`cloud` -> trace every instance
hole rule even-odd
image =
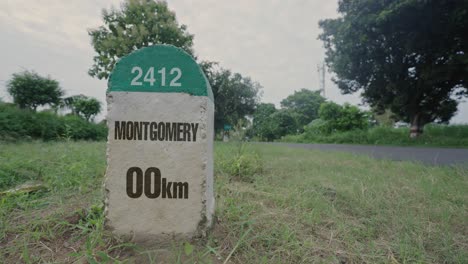
[[[317,38],[320,33],[318,20],[336,17],[337,1],[311,0],[244,0],[230,1],[208,0],[169,0],[168,4],[170,9],[175,11],[179,22],[188,26],[189,32],[195,35],[195,52],[202,59],[220,62],[221,66],[250,77],[264,86],[263,101],[279,104],[281,100],[296,90],[303,88],[315,90],[319,87],[317,64],[323,61],[324,51],[322,44]],[[64,87],[74,93],[82,93],[96,97],[104,102],[105,81],[98,81],[86,75],[86,71],[91,66],[94,53],[86,29],[102,26],[101,13],[102,8],[119,7],[121,0],[66,0],[2,0],[0,4],[0,32],[5,40],[0,43],[0,56],[3,60],[0,66],[0,80],[6,80],[13,72],[23,68],[32,68],[62,80]],[[336,86],[331,81],[331,74],[327,74],[327,98],[340,103],[349,102],[356,104],[360,102],[359,95],[342,95]],[[460,107],[460,113],[454,120],[468,122],[468,108],[466,103]]]
[[[26,1],[28,0],[9,0],[0,2],[0,24],[28,35],[33,38],[38,42],[53,48],[89,50],[91,48],[89,44],[89,38],[87,34],[87,29],[101,25],[100,11],[103,7],[107,7],[113,4],[118,4],[119,1],[107,1],[105,5],[102,5],[102,1],[74,1],[52,0]],[[96,4],[96,2],[101,3],[101,6]]]

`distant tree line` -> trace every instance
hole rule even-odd
[[[325,98],[321,96],[319,91],[313,91],[305,89],[301,89],[300,91],[296,91],[291,95],[281,101],[281,108],[277,110],[274,104],[268,103],[259,104],[253,115],[252,125],[247,134],[262,141],[271,141],[280,139],[284,136],[301,134],[306,130],[311,128],[318,129],[319,133],[329,134],[334,132],[361,129],[366,129],[370,123],[370,113],[361,110],[357,107],[346,104],[342,106],[332,102],[327,102]]]
[[[8,103],[0,102],[0,140],[12,140],[28,138],[33,139],[53,140],[54,139],[73,139],[100,140],[105,138],[107,134],[107,129],[104,123],[96,124],[90,121],[101,111],[101,104],[97,99],[81,95],[67,97],[63,98],[64,92],[57,81],[49,77],[43,77],[32,71],[25,71],[18,73],[14,73],[12,77],[7,83],[7,90],[13,99],[13,103]],[[59,109],[68,109],[72,112],[64,116],[58,115]],[[38,112],[38,107],[44,107],[44,110]]]
[[[25,71],[18,73],[14,73],[11,79],[7,84],[7,90],[13,99],[13,103],[22,109],[28,109],[35,112],[39,106],[48,106],[56,112],[59,109],[70,109],[72,114],[82,117],[87,121],[92,120],[101,110],[101,102],[94,98],[88,97],[84,95],[77,95],[63,98],[64,92],[57,81],[52,79],[49,77],[43,77],[32,71]]]

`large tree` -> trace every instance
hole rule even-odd
[[[297,113],[297,122],[301,130],[306,125],[310,123],[314,119],[318,118],[318,111],[321,104],[325,102],[325,98],[320,95],[320,91],[313,91],[306,89],[301,89],[300,91],[296,91],[291,95],[281,101],[281,106],[284,108]]]
[[[7,90],[12,97],[15,104],[24,109],[28,108],[35,111],[38,106],[49,105],[53,107],[60,105],[61,97],[64,93],[60,87],[58,81],[54,80],[49,77],[43,77],[32,71],[25,71],[23,72],[13,74],[12,79],[7,82]]]
[[[240,121],[253,114],[260,99],[260,95],[261,85],[256,82],[252,81],[249,77],[245,77],[238,73],[233,73],[229,70],[218,67],[216,63],[210,62],[202,62],[201,66],[211,85],[215,102],[215,129],[217,133],[223,130],[224,125],[228,125],[235,126]]]
[[[361,90],[364,102],[381,111],[388,109],[402,120],[411,123],[411,136],[415,137],[422,133],[424,125],[430,122],[448,122],[457,109],[457,100],[467,95],[468,63],[468,1],[464,0],[353,0],[340,0],[338,10],[341,16],[335,19],[324,20],[319,23],[324,32],[319,36],[324,42],[326,50],[326,61],[329,68],[336,73],[335,81],[344,93],[353,93]]]
[[[96,77],[100,79],[107,79],[118,59],[140,48],[156,44],[171,44],[180,47],[192,55],[193,35],[189,34],[185,25],[179,25],[176,19],[175,13],[169,10],[166,1],[140,0],[126,0],[121,6],[121,11],[114,8],[102,11],[102,17],[105,25],[95,29],[92,29],[88,32],[92,39],[92,44],[97,54],[94,57],[94,63],[88,72],[92,77]]]

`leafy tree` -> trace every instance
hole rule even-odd
[[[60,104],[61,97],[64,93],[60,87],[58,81],[54,80],[49,77],[43,77],[32,71],[26,71],[13,74],[12,79],[8,81],[7,86],[8,92],[12,97],[15,104],[24,109],[27,108],[36,111],[37,107],[40,106],[49,105],[53,107]]]
[[[225,124],[235,125],[241,120],[245,119],[249,115],[253,115],[260,98],[261,85],[253,81],[248,77],[244,77],[238,73],[233,73],[229,70],[216,67],[216,63],[210,62],[202,62],[201,66],[211,85],[215,101],[215,129],[217,133],[223,130]]]
[[[281,106],[286,109],[288,109],[297,113],[297,122],[300,129],[318,117],[318,111],[321,104],[325,102],[325,98],[320,95],[320,91],[313,91],[305,89],[301,89],[300,91],[296,91],[291,95],[281,101]]]
[[[75,95],[77,96],[72,96],[64,99],[65,105],[71,109],[72,113],[82,117],[88,121],[92,120],[96,115],[100,113],[101,109],[101,102],[94,98],[89,97],[82,95]]]
[[[319,111],[319,118],[327,123],[320,122],[316,122],[316,125],[322,129],[322,132],[329,133],[336,131],[348,131],[358,129],[366,129],[368,126],[368,116],[366,112],[360,110],[358,107],[347,104],[342,106],[337,104],[333,102],[326,102],[321,105]]]
[[[468,94],[467,84],[468,74],[468,22],[468,1],[447,0],[441,1],[399,0],[362,0],[356,1],[340,0],[338,11],[343,15],[335,19],[324,20],[319,23],[324,32],[319,37],[325,43],[327,65],[338,77],[334,80],[344,93],[353,93],[362,90],[363,100],[372,107],[381,110],[388,109],[404,121],[412,123],[411,136],[415,137],[422,133],[424,125],[430,122],[448,122],[457,109],[457,101]]]
[[[297,121],[298,119],[298,113],[294,112],[287,109],[282,109],[270,115],[270,119],[272,123],[271,126],[276,139],[280,138],[286,135],[295,134],[299,133],[299,126]]]
[[[115,64],[118,59],[140,48],[156,44],[170,44],[179,47],[192,54],[193,35],[189,34],[185,25],[179,25],[174,12],[170,11],[165,1],[141,0],[126,0],[121,6],[121,10],[111,9],[102,11],[102,16],[105,25],[98,28],[89,30],[88,33],[92,39],[92,44],[97,54],[94,58],[94,63],[88,72],[92,77],[96,77],[100,79],[107,79]]]
[[[252,126],[253,134],[261,140],[271,141],[276,138],[275,131],[274,132],[275,126],[273,120],[271,117],[271,115],[278,111],[275,107],[275,105],[270,103],[260,103],[257,107],[253,115],[253,122]]]

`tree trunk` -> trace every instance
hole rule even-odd
[[[420,113],[416,113],[411,119],[410,136],[410,138],[416,138],[420,136],[423,132],[424,123],[422,122]]]

